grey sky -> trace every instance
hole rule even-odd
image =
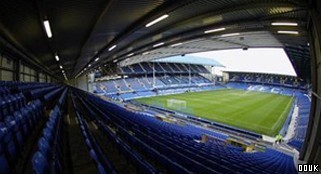
[[[211,58],[215,59],[221,63],[226,66],[226,70],[232,71],[253,72],[266,73],[287,75],[296,76],[296,74],[291,63],[286,54],[282,48],[251,48],[246,51],[239,49],[228,50],[214,51],[199,53],[190,54],[191,56],[195,56]]]

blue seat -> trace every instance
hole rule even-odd
[[[56,124],[55,123],[54,121],[47,121],[46,126],[48,128],[52,130],[55,129]]]
[[[7,114],[13,113],[15,109],[14,106],[14,100],[13,102],[14,99],[12,95],[5,97],[6,102],[9,113]]]
[[[11,106],[12,110],[9,112],[12,113],[14,112],[14,110],[18,110],[19,108],[19,102],[17,97],[15,96],[17,95],[11,95],[7,96],[10,98],[11,103],[9,103],[13,106]]]
[[[19,126],[19,122],[15,121],[17,120],[12,116],[7,116],[5,120],[6,125],[9,131],[11,131],[14,135],[16,142],[16,143],[18,146],[20,150],[21,151],[24,142],[23,137],[21,130]]]
[[[26,100],[23,94],[21,93],[18,94],[19,104],[20,108],[25,106],[26,104]]]
[[[27,111],[28,115],[27,113],[29,123],[31,127],[31,131],[33,129],[36,124],[37,120],[36,115],[36,113],[30,105],[26,106],[28,107],[25,107]]]
[[[0,120],[3,120],[5,116],[9,114],[9,110],[7,106],[7,102],[4,98],[0,98]]]
[[[53,142],[53,130],[52,130],[49,128],[45,128],[43,131],[43,136],[48,142],[50,146]]]
[[[91,149],[92,149],[92,146],[89,139],[87,137],[85,141],[87,146]]]
[[[39,152],[36,152],[33,156],[32,160],[33,172],[36,174],[43,174],[50,173],[49,170],[49,165],[47,159],[45,157],[42,153],[38,151]]]
[[[51,155],[52,151],[51,147],[48,142],[44,137],[41,137],[38,142],[38,150],[48,159]]]
[[[3,137],[2,142],[5,147],[4,146],[6,156],[10,164],[14,163],[16,161],[18,153],[17,150],[16,144],[15,144],[13,136],[11,131],[9,131],[4,123],[0,123],[0,131],[1,131],[3,135],[4,133]]]
[[[37,107],[39,106],[36,106],[35,102],[32,102],[31,105],[32,111],[34,115],[34,119],[37,120],[39,120],[41,115],[40,110],[41,109]]]
[[[107,174],[107,173],[102,164],[100,163],[97,164],[98,173],[101,174]]]
[[[22,132],[24,141],[26,140],[26,136],[27,138],[29,134],[29,128],[27,124],[27,120],[26,117],[23,117],[21,112],[19,111],[15,111],[13,115],[14,115],[16,121],[19,125],[20,129]]]
[[[5,154],[5,148],[3,144],[3,139],[5,135],[5,132],[1,131],[0,132],[0,171],[3,173],[10,174],[11,172],[10,173],[10,168],[6,157]]]
[[[42,104],[40,100],[39,99],[34,102],[37,107],[41,108]]]
[[[59,113],[57,111],[53,111],[50,115],[49,120],[50,121],[54,122],[56,125],[57,118],[58,120]]]
[[[24,125],[25,123],[25,128],[23,129],[27,130],[28,134],[31,132],[32,126],[32,122],[29,118],[29,113],[27,109],[25,108],[27,107],[24,107],[20,109],[21,114],[23,119]]]
[[[1,151],[0,154],[1,152],[0,157],[0,169],[1,173],[8,174],[12,173],[10,172],[10,168],[8,164],[8,162],[4,155],[4,153],[3,155]]]
[[[96,162],[100,161],[99,160],[98,157],[96,153],[93,149],[90,149],[90,152],[89,152],[92,159]]]

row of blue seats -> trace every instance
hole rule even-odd
[[[115,100],[125,100],[123,101],[131,100],[135,98],[139,98],[143,97],[154,96],[158,93],[158,95],[173,94],[182,93],[188,91],[186,90],[199,91],[212,90],[221,89],[225,87],[219,86],[209,85],[199,86],[195,85],[191,86],[186,85],[188,86],[182,86],[166,88],[162,88],[157,91],[157,93],[152,90],[140,91],[131,92],[116,94],[108,94],[104,95],[107,96]]]
[[[301,150],[302,146],[303,148],[303,143],[301,139],[300,139],[292,138],[294,139],[290,139],[292,140],[288,142],[288,146],[289,145],[293,147],[298,150]]]
[[[39,121],[43,115],[42,104],[40,100],[36,100],[18,110],[15,111],[12,116],[6,114],[4,122],[0,123],[0,171],[6,173],[11,173],[11,170],[15,165],[19,156],[22,152],[25,144],[32,132],[38,124]]]
[[[10,94],[10,90],[6,87],[4,87],[0,86],[0,97],[3,97],[9,94]]]
[[[42,97],[51,91],[56,89],[58,87],[56,86],[51,86],[43,88],[38,88],[30,91],[30,97],[33,99],[37,99]]]
[[[17,93],[15,94],[8,94],[2,97],[0,97],[0,121],[4,120],[6,115],[11,115],[15,112],[14,111],[18,110],[26,105],[27,101],[27,99],[23,93]],[[43,102],[48,103],[48,101],[52,100],[62,89],[63,88],[59,88],[55,90],[52,90],[56,88],[57,87],[50,87],[48,88],[32,90],[31,92],[33,95],[33,100],[40,98],[42,101]]]
[[[121,67],[120,69],[122,73],[133,74],[133,73],[138,74],[148,74],[153,73],[153,71],[154,69],[156,73],[187,73],[190,71],[193,73],[209,73],[209,72],[205,67],[201,65],[197,65],[191,64],[192,65],[187,64],[171,63],[164,63],[156,62],[152,63],[144,62],[142,63],[134,64],[129,66]]]
[[[9,88],[14,87],[16,87],[28,85],[30,86],[34,85],[45,84],[50,84],[48,83],[44,83],[34,82],[30,82],[14,81],[0,81],[0,86],[11,87]]]
[[[28,84],[29,83],[21,85],[20,85],[15,88],[13,86],[13,90],[14,90],[25,93],[26,92],[36,89],[48,87],[53,85],[52,84],[46,83],[42,83],[32,84],[34,83]]]
[[[309,121],[309,116],[311,103],[308,97],[300,93],[296,94],[297,101],[297,105],[299,109],[298,116],[296,120],[295,129],[295,133],[294,137],[290,140],[288,144],[291,146],[295,148],[299,151],[302,149],[305,137],[306,137],[306,133]]]
[[[42,135],[38,141],[38,147],[37,151],[33,154],[32,161],[33,171],[35,174],[54,173],[63,173],[62,166],[62,132],[63,116],[65,113],[66,108],[64,107],[66,101],[68,89],[65,88],[56,105],[53,110],[50,114],[49,119],[46,123],[45,127],[42,132]]]
[[[132,120],[131,121],[131,125],[135,125],[131,130],[135,133],[134,135],[144,142],[150,146],[151,150],[157,149],[162,154],[166,154],[168,158],[179,163],[180,167],[176,166],[170,166],[174,170],[184,170],[188,169],[189,171],[198,172],[209,172],[213,173],[213,172],[217,173],[218,172],[203,165],[203,164],[191,159],[194,158],[194,152],[188,154],[192,155],[186,159],[186,152],[182,153],[174,154],[183,149],[184,148],[178,148],[178,150],[174,151],[171,146],[165,145],[163,144],[169,137],[178,136],[174,138],[180,141],[176,143],[181,147],[183,142],[192,141],[195,139],[200,140],[200,135],[195,134],[189,131],[184,130],[177,126],[170,124],[156,122],[158,121],[151,118],[148,122],[150,124],[152,123],[150,121],[157,121],[153,123],[155,123],[160,125],[166,134],[166,139],[160,141],[156,141],[155,138],[159,138],[163,132],[158,132],[153,135],[153,131],[146,129],[145,131],[149,132],[145,135],[148,137],[142,137],[142,131],[147,127],[143,128]],[[123,130],[120,134],[127,134],[128,132]],[[134,138],[129,136],[127,138],[132,139]],[[141,122],[145,120],[142,118]],[[187,128],[190,129],[191,127]],[[157,129],[160,130],[162,129]]]
[[[90,155],[93,160],[95,161],[97,168],[98,172],[101,174],[107,174],[107,173],[111,174],[115,174],[116,172],[114,168],[114,167],[110,161],[104,154],[101,148],[89,130],[87,121],[84,119],[77,109],[77,108],[74,101],[74,108],[76,111],[76,116],[78,121],[80,125],[81,132],[85,140],[86,145],[89,150]]]
[[[10,81],[9,81],[0,81],[0,97],[3,93],[8,94],[9,94],[12,92],[16,93],[20,92],[24,93],[30,91],[34,89],[42,88],[50,86],[52,86],[52,84],[48,83],[30,82],[26,82]]]
[[[17,110],[26,105],[27,101],[26,97],[22,94],[24,93],[18,93],[16,94],[9,94],[2,97],[0,97],[0,121],[3,120],[5,115],[13,114],[14,111]],[[62,87],[57,89],[54,88],[56,87],[51,87],[49,88],[33,90],[31,93],[34,94],[34,99],[36,99],[40,97],[43,102],[48,103],[48,101],[50,101],[63,89]],[[54,89],[56,90],[51,90]]]
[[[268,84],[264,84],[248,82],[247,83],[243,82],[229,82],[229,83],[225,85],[229,88],[233,88],[238,89],[252,91],[266,92],[271,93],[285,95],[290,96],[294,96],[302,95],[301,90],[301,89],[291,87],[289,88],[285,86],[280,86],[282,85],[275,86]]]
[[[171,134],[168,128],[166,130],[162,131],[155,132],[154,130],[148,130],[146,131],[146,135],[153,135],[148,137],[153,137],[156,139],[162,137],[163,137],[163,139],[159,139],[158,143],[166,144],[170,139],[172,142],[172,147],[176,147],[176,144],[180,143],[180,145],[176,151],[182,151],[182,154],[188,154],[187,152],[183,152],[182,147],[185,149],[190,149],[190,158],[193,158],[195,154],[193,153],[199,152],[203,149],[204,149],[203,154],[199,155],[205,157],[205,159],[199,159],[203,162],[201,163],[205,163],[204,161],[208,160],[213,159],[212,162],[220,162],[220,166],[229,166],[233,164],[234,163],[225,163],[225,164],[220,161],[220,159],[214,159],[212,158],[213,156],[209,156],[209,153],[214,151],[214,156],[220,156],[222,158],[235,149],[235,154],[240,152],[240,150],[233,147],[230,147],[226,149],[222,149],[222,147],[226,146],[224,144],[226,143],[222,142],[213,144],[200,144],[192,141],[192,137],[188,135],[182,136],[184,134],[176,132],[172,133]],[[236,168],[239,166],[235,165],[233,170],[236,171],[241,171],[241,168]],[[226,173],[223,171],[227,171],[229,170],[222,168],[220,172]],[[252,172],[246,171],[249,173],[255,173],[256,169],[252,169],[253,170]],[[135,129],[135,131],[140,131],[145,129],[139,128],[141,129]],[[194,139],[201,139],[198,137],[194,137]],[[142,137],[141,139],[143,140],[147,137]],[[227,161],[230,161],[229,157],[228,159],[224,159]],[[220,144],[219,146],[215,146],[215,144]],[[217,167],[215,169],[217,170],[221,167]],[[226,150],[223,154],[222,151],[222,150]],[[217,153],[222,153],[221,156]],[[213,149],[213,147],[215,147],[218,149]],[[164,124],[160,126],[164,127]],[[238,155],[239,158],[242,155]],[[213,164],[209,166],[213,166],[215,164]],[[168,144],[164,146],[169,146]],[[161,130],[163,129],[159,129],[157,130]],[[184,146],[186,143],[185,148]],[[287,157],[290,159],[292,158]],[[261,155],[264,156],[264,154]],[[160,135],[165,135],[163,136]]]
[[[102,116],[107,115],[98,109],[98,113],[96,113],[89,107],[96,107],[91,103],[89,102],[87,103],[79,97],[80,100],[84,105],[89,112],[91,117],[107,137],[115,143],[117,144],[120,149],[128,159],[136,165],[139,172],[140,173],[158,173],[157,170],[138,153],[127,144],[106,126],[106,124],[101,121],[98,117],[98,116]],[[121,126],[116,124],[119,130],[120,127]],[[103,117],[106,118],[108,117]]]
[[[22,93],[17,93],[19,94],[7,95],[3,97],[0,97],[0,121],[4,120],[6,115],[11,115],[15,112],[14,111],[21,109],[20,108],[25,106],[27,102],[26,99]]]
[[[127,92],[133,91],[137,92],[144,91],[149,91],[153,89],[154,88],[152,84],[154,78],[150,77],[136,77],[134,78],[130,78],[111,80],[106,81],[102,82],[96,82],[93,87],[94,91],[94,93],[105,94],[114,94],[120,92],[126,93]],[[186,86],[195,85],[194,86],[206,84],[212,84],[212,82],[204,77],[200,75],[195,75],[191,76],[191,83],[189,83],[189,76],[187,75],[168,75],[166,76],[156,76],[155,81],[155,86],[158,88],[164,88],[176,86],[177,87],[182,87]]]
[[[299,80],[294,77],[286,76],[288,77],[277,75],[272,75],[254,74],[234,73],[229,73],[229,81],[232,82],[240,82],[253,83],[268,84],[277,86],[294,87],[303,89],[307,89],[307,85],[306,82]]]
[[[56,96],[58,94],[63,90],[63,87],[56,89],[50,92],[45,95],[44,96],[44,101],[47,102],[52,101]]]

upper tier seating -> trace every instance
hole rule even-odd
[[[155,69],[155,73],[171,73],[169,74],[178,73],[185,73],[190,71],[193,73],[209,73],[209,72],[204,66],[200,65],[193,65],[174,63],[170,63],[152,62],[144,62],[136,64],[135,64],[119,68],[121,69],[118,71],[124,74],[151,74],[153,73],[153,69]]]
[[[144,85],[141,83],[140,83],[138,78],[127,78],[129,79],[125,79],[126,83],[130,86],[130,88],[136,91],[139,91],[146,90],[145,85]]]
[[[149,77],[139,76],[137,77],[131,77],[123,79],[112,80],[101,82],[96,82],[94,86],[93,85],[94,93],[113,95],[111,94],[122,93],[123,93],[135,91],[138,92],[145,91],[149,91],[153,89],[153,77]],[[156,76],[155,83],[155,88],[166,88],[175,86],[179,86],[183,87],[191,85],[204,85],[212,84],[212,82],[204,77],[200,75],[194,74],[191,77],[191,82],[189,85],[189,76],[185,74],[186,75],[172,75],[160,76]]]
[[[122,67],[121,70],[121,72],[125,74],[128,73],[133,73],[133,71],[128,67]]]
[[[230,72],[229,75],[229,81],[232,82],[243,82],[257,84],[270,85],[277,86],[281,86],[294,88],[298,88],[306,90],[308,89],[308,85],[303,81],[294,77],[278,75],[257,74],[253,73],[242,73]]]

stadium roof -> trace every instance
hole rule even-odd
[[[269,74],[273,75],[286,76],[290,76],[297,77],[294,75],[284,74],[278,73],[264,72],[259,72],[245,71],[228,70],[222,70],[223,72],[230,73],[239,73],[243,74],[242,73],[246,74],[250,73],[251,74]]]
[[[165,58],[154,60],[154,62],[160,62],[177,63],[195,64],[202,65],[209,65],[219,67],[226,67],[217,61],[213,59],[206,58],[194,56],[184,55],[186,56],[176,56]]]
[[[183,0],[156,0],[152,1],[146,0],[125,1],[121,0],[114,1],[98,0],[92,1],[84,0],[62,1],[20,1],[12,0],[8,1],[1,1],[0,8],[1,13],[0,30],[0,45],[3,45],[3,51],[9,52],[12,56],[43,67],[45,72],[49,72],[58,78],[63,79],[60,64],[64,69],[69,79],[95,69],[104,64],[119,62],[123,64],[130,64],[140,61],[145,61],[172,56],[205,51],[236,48],[273,47],[284,48],[299,76],[307,76],[310,72],[309,46],[307,44],[307,35],[308,1],[302,0]],[[271,25],[276,22],[291,22],[297,25]],[[49,39],[46,33],[45,20],[51,31],[52,35]],[[58,63],[56,60],[56,54],[60,59]]]

